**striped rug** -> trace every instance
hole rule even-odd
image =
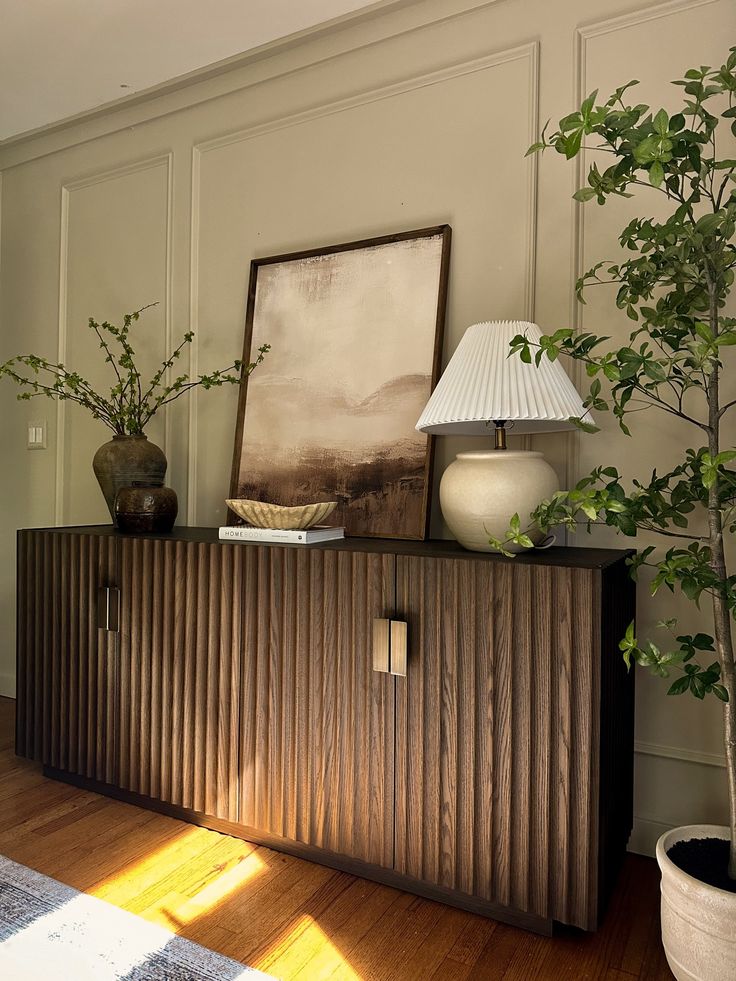
[[[0,856],[0,978],[16,981],[132,981],[256,981],[268,976],[178,936],[161,927]]]

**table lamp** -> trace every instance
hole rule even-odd
[[[586,412],[579,395],[559,362],[543,357],[539,365],[523,363],[518,355],[510,355],[510,339],[522,333],[534,344],[542,335],[534,323],[514,321],[492,321],[474,324],[467,329],[416,425],[416,429],[427,434],[484,436],[495,439],[492,447],[477,451],[460,453],[445,471],[440,484],[440,502],[443,516],[451,532],[464,547],[476,551],[493,551],[488,538],[505,538],[511,516],[518,512],[524,530],[527,517],[541,501],[549,498],[559,489],[557,476],[541,452],[506,449],[506,426],[515,435],[572,430],[571,417],[581,418]],[[528,533],[536,544],[541,540],[542,534],[534,529]]]

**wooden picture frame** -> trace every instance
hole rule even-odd
[[[434,446],[433,437],[415,432],[414,425],[439,378],[447,298],[451,232],[447,224],[331,246],[255,259],[251,261],[242,361],[248,365],[260,344],[271,343],[271,351],[252,377],[244,377],[240,392],[230,484],[230,498],[249,498],[291,505],[338,499],[331,524],[345,524],[347,535],[420,540],[427,536]]]

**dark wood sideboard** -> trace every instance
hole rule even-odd
[[[406,542],[359,539],[308,547],[220,542],[214,529],[177,528],[171,535],[129,536],[98,526],[32,530],[18,532],[17,753],[42,763],[48,775],[540,932],[551,932],[553,921],[593,930],[600,921],[632,827],[633,673],[627,673],[616,645],[634,614],[635,594],[621,551],[561,547],[510,559],[465,551],[452,542]],[[406,664],[400,654],[402,623],[407,623]],[[393,634],[395,650],[381,646]]]

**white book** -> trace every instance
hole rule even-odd
[[[316,526],[308,529],[296,530],[287,530],[251,527],[252,526],[224,526],[219,528],[219,536],[220,540],[241,541],[249,541],[271,543],[310,544],[345,538],[344,527]]]

